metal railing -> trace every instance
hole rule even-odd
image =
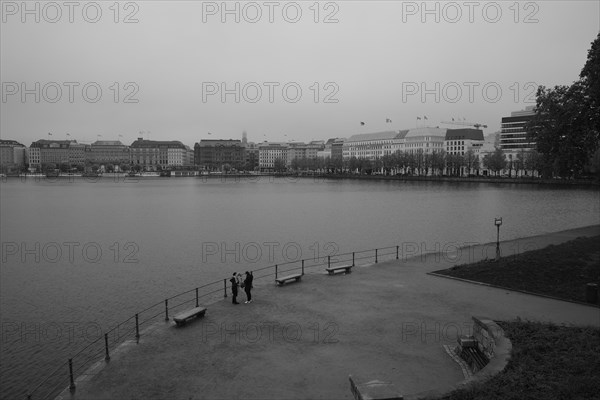
[[[169,313],[181,308],[186,305],[193,304],[198,308],[200,300],[211,296],[216,298],[220,292],[227,298],[227,277],[180,293],[152,305],[121,322],[71,356],[66,362],[61,364],[34,387],[27,390],[27,400],[44,399],[58,395],[67,384],[70,390],[75,390],[76,386],[75,381],[77,376],[84,372],[94,364],[102,361],[102,357],[109,362],[111,351],[128,338],[138,341],[141,336],[140,327],[154,321],[164,314],[164,321],[170,321]],[[306,271],[321,267],[332,267],[338,265],[355,265],[366,260],[372,260],[376,263],[399,258],[400,245],[362,251],[330,255],[305,259],[266,266],[252,271],[255,279],[261,279],[274,276],[276,280],[280,274],[292,271],[300,271],[303,276]]]

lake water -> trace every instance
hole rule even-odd
[[[5,179],[0,182],[0,204],[2,255],[0,274],[0,308],[2,329],[0,379],[0,398],[25,396],[26,390],[67,359],[77,349],[96,339],[105,330],[149,305],[185,290],[229,276],[234,271],[244,271],[290,260],[413,243],[427,251],[442,248],[449,243],[488,243],[496,240],[495,216],[502,216],[501,239],[506,240],[600,223],[599,190],[543,186],[466,183],[290,179],[266,177],[240,180],[219,178],[147,178],[135,181],[120,178],[91,181],[83,179],[46,180],[42,179]]]

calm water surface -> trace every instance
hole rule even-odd
[[[27,388],[69,357],[73,351],[99,336],[101,331],[131,316],[136,312],[167,297],[202,284],[224,278],[233,271],[243,271],[292,260],[415,242],[431,250],[448,243],[495,242],[494,216],[503,216],[501,239],[508,239],[539,234],[600,223],[598,190],[514,185],[420,182],[292,180],[263,177],[254,180],[177,178],[133,181],[115,180],[85,181],[5,180],[0,183],[0,203],[2,255],[0,274],[0,306],[2,329],[0,379],[0,398],[11,398],[24,395]]]

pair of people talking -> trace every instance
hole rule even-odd
[[[244,303],[248,303],[252,302],[251,290],[253,286],[253,276],[252,272],[245,271],[245,277],[243,277],[241,273],[234,272],[232,277],[230,280],[231,284],[232,298],[232,304],[240,304],[237,302],[238,288],[239,287],[243,288],[246,294],[247,299]]]

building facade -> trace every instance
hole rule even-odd
[[[346,160],[353,157],[374,160],[385,155],[390,155],[404,148],[405,137],[408,131],[405,130],[401,131],[388,131],[373,133],[353,135],[341,143],[342,151],[342,158]],[[339,152],[339,144],[334,143],[332,147],[332,157],[334,156],[334,152],[333,148],[336,147],[336,153]]]
[[[342,161],[343,159],[343,147],[344,141],[347,139],[341,138],[337,138],[339,139],[335,139],[331,145],[331,157],[332,161]]]
[[[507,155],[515,155],[520,152],[525,151],[529,151],[535,149],[535,142],[529,138],[526,129],[526,125],[535,116],[534,106],[527,106],[524,110],[512,112],[510,117],[503,117],[501,122],[500,147]]]
[[[0,140],[0,170],[2,173],[16,171],[20,171],[25,166],[26,160],[26,149],[24,145],[14,140]]]
[[[286,166],[289,167],[292,165],[293,160],[310,159],[314,159],[319,156],[319,152],[324,151],[325,147],[325,143],[322,141],[313,141],[307,144],[300,142],[292,142],[287,144],[288,147],[286,161]]]
[[[85,154],[86,163],[101,165],[111,164],[116,165],[129,164],[130,162],[129,146],[126,145],[119,141],[96,141],[87,148]]]
[[[248,142],[244,145],[245,151],[245,169],[251,171],[258,169],[259,165],[259,149],[257,145],[253,142]]]
[[[431,154],[434,152],[440,152],[444,149],[444,145],[447,129],[436,127],[423,127],[421,128],[409,129],[405,137],[404,146],[404,151],[410,154],[414,154],[420,152],[424,154]]]
[[[131,144],[129,154],[132,167],[138,166],[146,171],[157,171],[166,168],[180,167],[184,165],[184,160],[189,160],[188,150],[185,145],[179,141],[162,141],[146,140],[139,138]]]
[[[261,172],[274,172],[275,170],[277,160],[281,160],[281,162],[284,166],[287,165],[289,145],[285,143],[265,142],[258,145],[259,153],[259,168]]]
[[[86,145],[77,143],[75,140],[49,140],[43,139],[32,143],[30,147],[39,149],[39,162],[41,167],[53,164],[57,167],[65,165],[74,166],[85,166],[85,157]],[[32,155],[32,153],[30,149],[29,156],[31,161]]]
[[[243,169],[246,162],[245,149],[240,140],[228,139],[226,140],[202,140],[194,145],[194,156],[195,164],[204,170],[211,171],[222,171],[227,168]]]
[[[476,155],[478,156],[483,145],[484,141],[483,131],[478,129],[465,128],[463,129],[448,129],[446,133],[444,144],[444,149],[447,154],[454,155],[464,155],[470,150]]]
[[[26,150],[26,163],[29,164],[29,171],[32,172],[41,171],[41,153],[40,148],[34,147],[27,147]]]

